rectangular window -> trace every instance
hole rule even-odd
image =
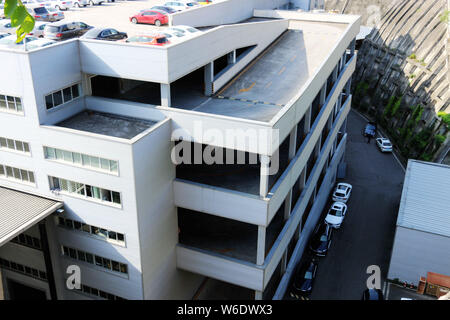
[[[53,93],[45,96],[45,102],[47,110],[51,109],[58,106],[71,101],[80,96],[79,89],[79,85],[81,84],[76,84],[69,87],[64,88]]]
[[[6,111],[19,113],[23,113],[22,103],[20,98],[11,96],[0,95],[0,111]]]
[[[119,162],[102,158],[60,149],[53,148],[44,146],[44,154],[46,159],[53,160],[58,160],[73,164],[79,165],[93,169],[98,170],[104,171],[117,174],[118,170],[118,163]],[[0,141],[0,143],[8,145],[8,141]]]
[[[17,151],[23,153],[30,153],[29,144],[25,142],[17,140],[9,139],[5,137],[0,137],[0,149],[8,149]]]
[[[35,183],[34,176],[33,172],[18,168],[11,167],[0,164],[0,176],[6,176],[6,178],[11,179],[18,180],[24,182]]]

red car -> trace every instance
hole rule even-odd
[[[168,16],[161,12],[162,11],[150,10],[146,10],[138,13],[131,17],[130,16],[130,21],[135,24],[140,23],[151,24],[155,24],[153,25],[158,26],[169,23],[168,22]]]

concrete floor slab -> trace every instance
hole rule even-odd
[[[154,125],[157,122],[148,121],[129,117],[125,117],[111,114],[91,111],[83,111],[57,124],[57,126],[69,128],[94,133],[126,139],[131,139]]]

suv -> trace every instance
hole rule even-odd
[[[73,38],[81,36],[93,27],[86,24],[82,22],[69,22],[59,21],[61,22],[52,23],[45,26],[44,31],[44,37],[49,39],[56,40],[61,40]]]

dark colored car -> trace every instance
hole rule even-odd
[[[315,277],[317,272],[318,262],[317,258],[309,259],[299,266],[301,267],[297,269],[292,286],[291,292],[290,296],[298,299],[300,295],[301,296],[305,296],[310,294],[312,290]]]
[[[377,124],[374,122],[368,122],[366,126],[365,127],[363,134],[366,137],[370,136],[370,137],[374,138],[376,136],[377,130]]]
[[[318,256],[325,256],[331,244],[332,231],[332,227],[325,223],[321,223],[316,229],[311,242],[310,247],[311,251]]]
[[[86,39],[90,39],[105,40],[114,41],[121,40],[127,38],[127,33],[123,32],[120,32],[115,29],[111,28],[92,28],[84,34],[81,38]]]
[[[383,300],[383,295],[382,290],[378,289],[367,289],[363,292],[362,299],[367,301],[370,300]]]
[[[69,39],[82,36],[89,30],[93,28],[93,27],[86,24],[82,22],[66,22],[63,20],[55,23],[47,24],[44,29],[44,37],[49,39],[56,40],[62,40]]]
[[[155,6],[150,9],[152,10],[158,10],[163,11],[169,14],[171,14],[177,12],[177,11],[169,7],[163,6]]]
[[[154,24],[156,26],[160,26],[164,24],[167,24],[169,21],[168,17],[166,13],[158,10],[147,10],[145,11],[141,11],[131,17],[130,16],[130,21],[135,24],[140,23],[150,24]]]

